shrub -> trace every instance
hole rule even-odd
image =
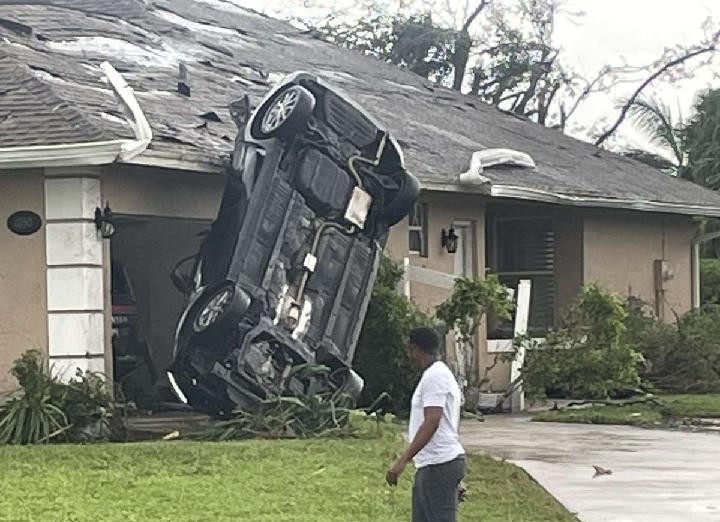
[[[11,371],[21,389],[0,406],[0,443],[21,444],[47,442],[58,440],[73,442],[83,441],[106,440],[112,436],[111,421],[116,410],[109,385],[101,374],[88,372],[84,374],[80,371],[67,383],[62,383],[46,371],[41,355],[37,350],[26,351],[13,365]]]
[[[651,386],[663,391],[685,393],[720,391],[720,310],[715,306],[707,306],[700,310],[692,311],[677,319],[674,324],[666,324],[659,321],[644,307],[631,302],[627,333],[628,342],[634,344],[643,355],[646,361],[642,374],[643,379]]]
[[[456,280],[452,295],[436,309],[436,317],[454,330],[459,347],[463,350],[460,372],[461,385],[466,394],[466,401],[471,405],[475,405],[480,388],[485,384],[489,371],[506,355],[497,355],[493,364],[485,370],[484,375],[479,375],[475,358],[476,351],[475,342],[478,327],[486,314],[491,313],[500,319],[510,319],[514,305],[507,288],[501,283],[496,275],[489,273],[485,279],[475,279],[461,278]]]
[[[701,299],[703,303],[720,304],[720,259],[708,258],[700,260]]]
[[[626,333],[627,308],[621,298],[594,285],[584,287],[579,298],[573,306],[566,322],[561,328],[548,332],[547,339],[534,349],[528,351],[522,371],[525,392],[530,399],[543,398],[549,389],[559,395],[574,398],[606,398],[619,389],[638,386],[640,382],[640,368],[643,358],[628,340]]]
[[[383,256],[358,343],[353,366],[366,382],[360,401],[360,406],[367,407],[379,396],[386,392],[390,399],[383,405],[389,412],[400,413],[407,411],[414,387],[419,379],[419,371],[411,366],[406,354],[407,338],[409,331],[414,327],[429,323],[430,319],[404,297],[396,292],[396,288],[402,276],[402,271],[389,257]]]
[[[63,434],[68,428],[67,417],[54,401],[55,381],[44,371],[38,351],[28,351],[13,363],[10,372],[17,380],[22,389],[22,393],[11,397],[0,406],[0,443],[9,444],[46,443]]]

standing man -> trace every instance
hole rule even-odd
[[[412,522],[453,522],[457,521],[458,490],[465,473],[465,452],[459,441],[458,429],[460,417],[461,395],[456,379],[448,367],[438,359],[439,339],[432,329],[423,327],[412,330],[409,336],[408,355],[412,363],[424,371],[412,397],[409,430],[411,444],[387,472],[386,479],[389,485],[394,486],[408,463],[413,459],[417,470],[414,481],[412,497]]]

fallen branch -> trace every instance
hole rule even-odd
[[[622,108],[621,112],[614,124],[595,141],[596,146],[602,145],[607,139],[613,135],[626,118],[628,113],[638,97],[647,86],[659,77],[671,69],[695,57],[715,51],[718,37],[720,33],[717,33],[708,46],[685,54],[665,64],[648,77],[635,91]]]

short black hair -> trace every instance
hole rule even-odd
[[[423,351],[429,354],[437,354],[439,349],[439,341],[438,336],[432,328],[426,327],[419,327],[410,331],[409,336],[409,342]]]

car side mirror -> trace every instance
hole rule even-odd
[[[232,119],[239,131],[242,131],[249,120],[251,115],[250,100],[248,94],[239,99],[232,101],[229,106],[229,111]]]
[[[170,274],[170,278],[176,288],[183,293],[187,293],[192,289],[193,281],[192,268],[194,267],[194,263],[190,265],[190,269],[188,271],[188,261],[194,261],[196,257],[195,255],[185,258],[178,262]]]

